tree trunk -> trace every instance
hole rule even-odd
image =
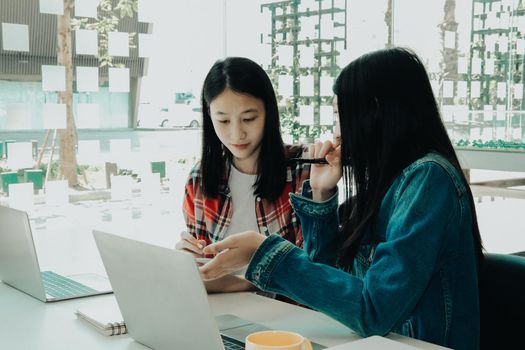
[[[76,150],[76,128],[72,108],[72,96],[73,74],[71,44],[71,30],[70,19],[72,7],[72,0],[63,0],[64,4],[64,16],[57,16],[57,37],[58,41],[57,60],[57,64],[65,66],[66,78],[66,90],[59,93],[59,103],[66,104],[66,129],[59,130],[60,146],[60,173],[63,178],[67,179],[70,187],[78,186]]]
[[[393,21],[392,5],[392,1],[394,0],[387,0],[387,9],[385,13],[384,20],[387,27],[387,41],[386,48],[392,48],[393,46],[393,24],[392,19]]]

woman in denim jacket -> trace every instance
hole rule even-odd
[[[282,294],[334,318],[363,336],[380,335],[394,332],[457,349],[479,349],[479,307],[477,270],[482,258],[482,246],[471,192],[440,117],[425,68],[419,58],[409,50],[394,48],[366,54],[349,64],[341,73],[334,86],[340,120],[341,144],[318,143],[309,150],[312,157],[325,158],[329,164],[312,166],[310,182],[304,182],[302,196],[291,194],[291,202],[302,224],[304,239],[304,251],[276,235],[265,237],[252,232],[239,233],[205,248],[206,253],[217,254],[215,258],[200,269],[205,279],[217,278],[248,263],[246,278],[263,290]],[[346,203],[338,210],[337,183],[344,177]]]

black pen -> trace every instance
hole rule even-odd
[[[304,164],[328,164],[327,160],[324,158],[312,158],[291,158],[290,157],[289,162],[293,163]]]

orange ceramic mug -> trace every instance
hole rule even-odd
[[[268,331],[262,331],[253,333],[247,336],[245,341],[246,349],[247,350],[312,350],[312,345],[308,339],[297,333],[285,331],[277,331],[272,330]]]

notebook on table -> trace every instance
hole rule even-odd
[[[249,321],[243,320],[233,315],[222,315],[215,319],[209,305],[205,288],[200,276],[195,259],[191,254],[138,241],[99,231],[94,231],[94,236],[107,273],[113,287],[116,299],[130,336],[140,343],[157,350],[183,349],[188,350],[203,350],[244,349],[244,338],[251,333],[268,328]],[[321,345],[314,344],[314,349],[325,349]]]
[[[115,303],[106,304],[83,308],[78,309],[75,313],[79,319],[86,321],[98,331],[105,335],[110,336],[126,334],[127,330],[120,311]]]
[[[128,332],[122,315],[116,302],[113,298],[111,301],[106,300],[96,305],[77,309],[75,312],[78,318],[86,322],[104,335],[111,336],[125,334]],[[219,330],[229,332],[230,337],[237,338],[242,337],[248,329],[252,328],[256,331],[266,329],[270,329],[265,327],[240,318],[234,315],[228,314],[223,315],[219,315],[215,317]],[[236,329],[241,329],[239,337],[236,334]]]
[[[56,301],[101,294],[111,293],[111,286],[107,278],[93,273],[85,273],[69,276],[64,276],[52,271],[41,271],[36,252],[29,219],[26,212],[0,205],[0,280],[5,283],[30,295],[44,302]]]

